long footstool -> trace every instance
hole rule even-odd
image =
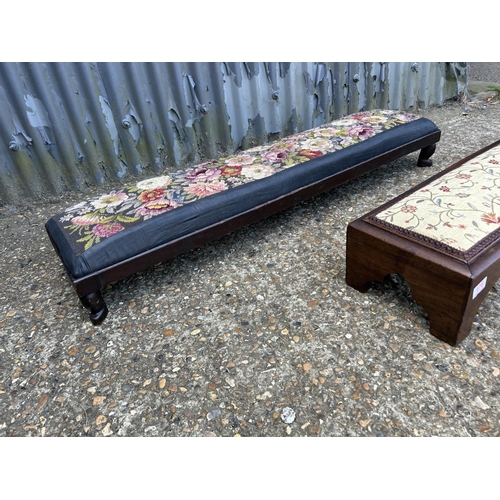
[[[347,229],[346,278],[348,284],[361,292],[365,292],[371,281],[382,281],[389,274],[396,273],[403,277],[409,285],[414,299],[428,314],[430,333],[451,345],[456,345],[469,335],[474,318],[482,302],[500,276],[500,140],[453,165],[416,187],[349,224]]]
[[[440,135],[438,127],[428,119],[397,111],[376,110],[357,113],[310,130],[233,155],[182,169],[117,189],[98,197],[83,201],[50,218],[46,224],[46,230],[83,305],[90,310],[90,319],[95,324],[102,323],[108,311],[101,292],[104,286],[206,243],[309,198],[412,152],[420,150],[418,166],[429,165]]]

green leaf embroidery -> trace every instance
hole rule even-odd
[[[96,236],[92,234],[88,234],[88,235],[80,239],[76,240],[76,241],[80,243],[81,242],[83,242],[94,238]]]
[[[120,214],[118,215],[117,215],[115,219],[117,222],[121,222],[126,224],[129,223],[129,224],[135,222],[141,218],[139,217],[128,217],[124,215]]]
[[[90,239],[86,244],[85,243],[84,250],[87,250],[92,247],[92,246],[100,241],[100,238],[97,236],[94,241],[94,238]]]

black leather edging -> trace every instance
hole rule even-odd
[[[78,256],[75,255],[64,234],[54,217],[47,222],[46,227],[70,276],[77,279],[169,242],[278,198],[290,192],[345,171],[359,164],[439,131],[438,127],[431,121],[425,118],[420,118],[378,134],[352,146],[300,164],[265,178],[248,183],[198,200],[135,225],[100,242]]]

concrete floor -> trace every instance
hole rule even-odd
[[[469,77],[470,83],[475,84],[478,82],[485,82],[489,84],[498,84],[500,81],[500,62],[470,62],[470,68]]]
[[[487,92],[416,113],[434,120],[443,132],[431,168],[417,169],[415,153],[332,191],[204,247],[107,287],[104,293],[111,315],[100,328],[90,324],[45,234],[43,224],[53,214],[77,200],[76,195],[23,207],[0,208],[1,251],[0,274],[4,286],[0,289],[0,436],[317,436],[328,437],[353,436],[500,436],[500,339],[498,332],[500,305],[497,286],[493,288],[479,311],[469,338],[454,348],[429,335],[425,312],[411,299],[411,291],[396,276],[362,294],[345,285],[345,232],[347,223],[500,137],[500,106],[495,92]],[[500,84],[498,67],[471,65],[471,76]],[[286,408],[293,410],[294,418],[286,422],[282,416]]]

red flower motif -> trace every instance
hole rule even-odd
[[[412,213],[416,212],[418,208],[416,206],[408,205],[403,205],[405,206],[401,207],[401,211],[405,213]]]
[[[448,192],[450,191],[450,188],[446,186],[442,186],[439,188],[441,191]]]
[[[274,151],[272,150],[267,152],[262,155],[262,160],[272,163],[279,163],[286,159],[288,155],[286,151],[276,150]]]
[[[488,224],[500,224],[500,217],[498,217],[495,213],[491,212],[493,213],[488,213],[482,214],[481,219],[482,221],[487,223]]]
[[[301,150],[298,154],[300,156],[304,156],[308,158],[315,158],[323,156],[323,155],[324,154],[319,151],[315,151],[308,149],[303,149],[305,150]]]
[[[489,163],[494,164],[499,164],[499,163],[498,161],[494,159],[490,159],[489,162]]]
[[[221,175],[227,177],[240,175],[242,168],[243,167],[239,166],[234,165],[236,166],[226,166],[221,168]]]
[[[157,188],[149,190],[148,190],[141,193],[138,197],[138,198],[141,202],[145,203],[156,200],[162,198],[165,192],[166,191],[162,188]]]

